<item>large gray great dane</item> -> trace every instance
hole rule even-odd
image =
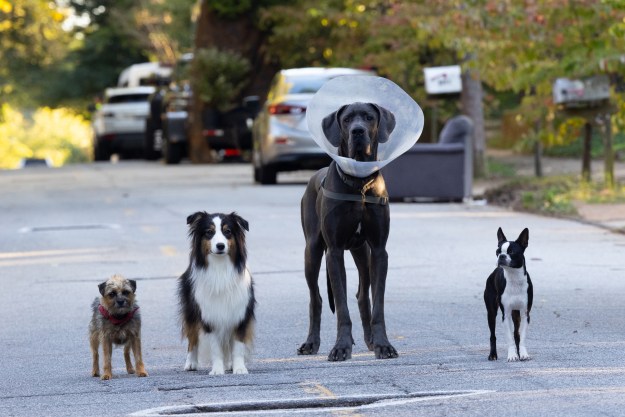
[[[344,250],[350,250],[359,273],[359,284],[357,296],[366,346],[380,359],[397,357],[398,353],[388,340],[384,315],[384,299],[388,262],[388,256],[385,248],[389,232],[389,215],[388,196],[382,174],[378,171],[364,178],[348,175],[333,161],[328,167],[320,170],[311,177],[301,202],[301,219],[306,241],[305,260],[305,274],[310,293],[309,328],[307,340],[297,350],[302,355],[317,354],[320,344],[320,325],[322,301],[319,291],[318,278],[322,259],[325,252],[330,307],[337,317],[337,339],[328,357],[329,361],[341,361],[351,358],[353,341],[352,330],[346,295],[346,275],[344,263]],[[338,155],[360,161],[377,161],[378,144],[386,142],[395,127],[395,117],[391,112],[375,104],[357,102],[343,106],[323,119],[322,124],[324,135],[338,150]],[[372,303],[369,296],[370,288]]]

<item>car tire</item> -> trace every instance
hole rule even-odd
[[[96,139],[96,143],[94,147],[94,160],[97,161],[109,161],[111,156],[111,153],[107,146],[103,143],[97,140]]]
[[[165,140],[163,144],[164,155],[164,159],[166,164],[178,164],[182,160],[183,154],[183,144],[179,143],[173,143],[167,140]]]
[[[259,169],[258,175],[259,181],[262,185],[267,185],[276,184],[277,180],[277,170],[273,167],[269,165],[261,165]]]

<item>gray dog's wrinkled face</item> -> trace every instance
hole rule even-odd
[[[395,127],[395,117],[391,112],[375,104],[356,102],[351,104],[342,106],[339,110],[330,114],[323,119],[322,124],[325,136],[332,145],[338,148],[338,155],[365,162],[377,160],[377,152],[378,144],[386,142]]]

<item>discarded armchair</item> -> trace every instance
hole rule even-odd
[[[415,144],[412,148],[382,169],[383,174],[390,199],[397,201],[415,199],[425,199],[441,201],[459,201],[472,196],[473,156],[472,142],[473,138],[473,122],[469,117],[461,115],[449,119],[440,133],[438,143],[432,144]]]

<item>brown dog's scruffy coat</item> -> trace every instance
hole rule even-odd
[[[135,359],[137,376],[142,377],[148,376],[143,363],[141,348],[141,319],[135,299],[136,281],[126,279],[120,275],[114,275],[108,280],[98,285],[101,297],[96,297],[92,304],[92,318],[89,326],[90,342],[93,360],[92,377],[100,376],[98,348],[101,343],[104,358],[103,363],[104,371],[100,379],[106,380],[111,379],[112,375],[111,361],[113,345],[124,345],[124,356],[127,372],[132,375],[135,371],[130,359],[130,350],[132,349]]]

